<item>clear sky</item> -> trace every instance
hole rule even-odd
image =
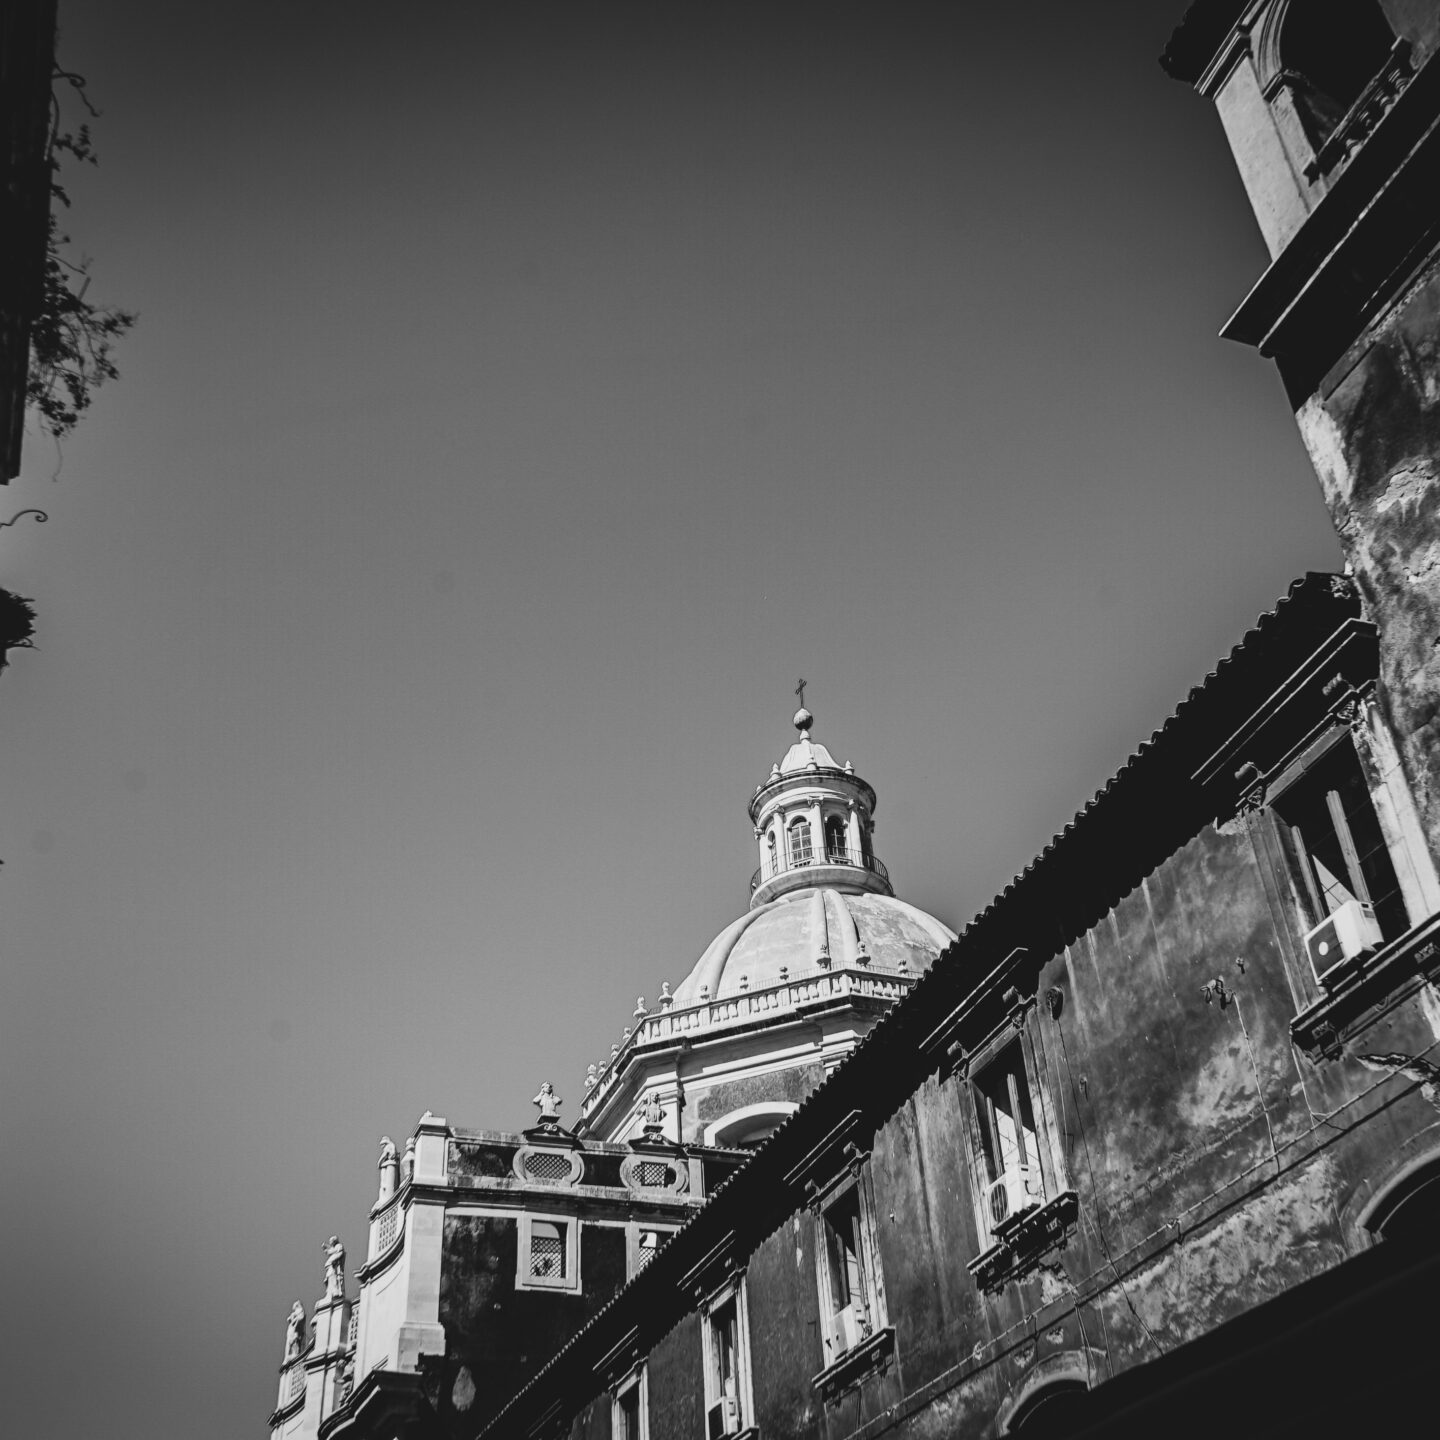
[[[1265,260],[1213,113],[1155,63],[1184,1],[1017,6],[650,5],[62,0],[62,63],[89,78],[100,167],[73,178],[72,235],[94,259],[93,296],[140,312],[109,386],[62,454],[33,437],[5,510],[42,504],[52,520],[0,532],[0,579],[38,604],[38,643],[0,678],[0,930],[7,1267],[0,1350],[11,1433],[33,1439],[261,1436],[293,1299],[318,1297],[325,1236],[361,1252],[381,1133],[401,1141],[426,1107],[461,1124],[518,1129],[547,1077],[575,1115],[586,1064],[744,908],[755,858],[745,802],[787,745],[800,674],[823,741],[878,789],[877,847],[903,895],[958,928],[1043,846],[1299,572],[1337,567],[1338,553],[1278,382],[1265,361],[1215,337]]]

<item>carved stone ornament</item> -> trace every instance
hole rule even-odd
[[[663,1134],[663,1123],[667,1113],[661,1104],[658,1093],[652,1091],[646,1097],[642,1111],[642,1119],[643,1129],[646,1135],[658,1136]]]
[[[512,1164],[514,1173],[518,1179],[528,1184],[565,1187],[576,1185],[582,1178],[584,1165],[582,1152],[578,1149],[553,1148],[548,1146],[522,1145],[515,1153]],[[542,1120],[542,1126],[526,1134],[534,1135],[544,1128]]]
[[[382,1136],[380,1144],[380,1152],[377,1169],[397,1162],[397,1152],[393,1141],[387,1136]]]
[[[999,1241],[968,1262],[967,1266],[984,1292],[999,1291],[1007,1282],[1020,1278],[1033,1269],[1048,1252],[1064,1248],[1078,1218],[1078,1198],[1075,1191],[1065,1190],[1039,1208],[1028,1213]]]
[[[325,1253],[324,1278],[324,1295],[327,1300],[343,1299],[344,1294],[344,1270],[346,1255],[345,1248],[337,1236],[332,1236],[322,1247]]]
[[[682,1159],[652,1152],[648,1153],[642,1151],[627,1156],[621,1161],[620,1172],[622,1183],[631,1191],[647,1191],[678,1195],[687,1192],[689,1184],[688,1167]]]
[[[558,1125],[560,1109],[564,1102],[556,1093],[549,1080],[543,1082],[539,1092],[532,1100],[532,1104],[539,1108],[541,1125]]]
[[[894,1327],[886,1327],[878,1331],[872,1331],[825,1369],[813,1377],[811,1383],[819,1394],[823,1403],[831,1403],[846,1391],[854,1388],[871,1375],[884,1372],[888,1367],[894,1351]]]
[[[300,1356],[304,1348],[304,1334],[306,1319],[305,1309],[301,1301],[295,1301],[287,1317],[286,1332],[286,1340],[284,1357],[287,1362]]]
[[[1267,790],[1265,785],[1261,783],[1254,786],[1241,795],[1236,806],[1236,814],[1240,817],[1246,817],[1257,814],[1264,809],[1267,798]]]

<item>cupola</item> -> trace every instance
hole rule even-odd
[[[838,765],[826,747],[813,739],[814,715],[802,705],[792,719],[799,736],[756,791],[748,807],[759,849],[759,866],[751,882],[751,909],[791,892],[818,887],[854,892],[893,893],[886,869],[873,853],[872,842],[876,793],[848,764]]]

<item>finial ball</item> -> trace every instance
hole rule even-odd
[[[797,729],[803,732],[809,730],[813,724],[813,716],[809,710],[802,706],[795,714],[792,722]]]

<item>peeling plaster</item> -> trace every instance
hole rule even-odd
[[[1205,1231],[1186,1238],[1175,1250],[1140,1272],[1128,1289],[1145,1326],[1176,1344],[1194,1338],[1226,1320],[1239,1309],[1247,1308],[1344,1258],[1343,1249],[1333,1235],[1335,1177],[1330,1162],[1324,1158],[1296,1177],[1275,1185]]]
[[[1383,515],[1396,508],[1400,509],[1400,520],[1407,520],[1412,507],[1418,509],[1437,484],[1433,465],[1425,460],[1409,468],[1397,471],[1387,483],[1384,490],[1375,503],[1376,512]]]
[[[1068,1276],[1061,1265],[1057,1264],[1043,1264],[1038,1267],[1042,1307],[1073,1293],[1073,1288]]]
[[[1353,490],[1353,475],[1345,459],[1345,441],[1340,426],[1318,398],[1310,397],[1296,415],[1301,435],[1326,496],[1348,500]]]
[[[1213,1052],[1196,1074],[1188,1093],[1180,1095],[1178,1102],[1179,1114],[1188,1128],[1207,1131],[1219,1123],[1235,1127],[1252,1118],[1254,1081],[1240,1041],[1232,1039],[1221,1048]]]
[[[1421,1083],[1420,1093],[1432,1107],[1440,1111],[1440,1068],[1425,1059],[1401,1053],[1359,1055],[1355,1057],[1362,1066],[1372,1071],[1388,1072],[1392,1075]]]
[[[455,1410],[462,1413],[468,1411],[474,1400],[476,1393],[476,1388],[469,1367],[462,1365],[458,1370],[452,1391],[452,1403]]]

